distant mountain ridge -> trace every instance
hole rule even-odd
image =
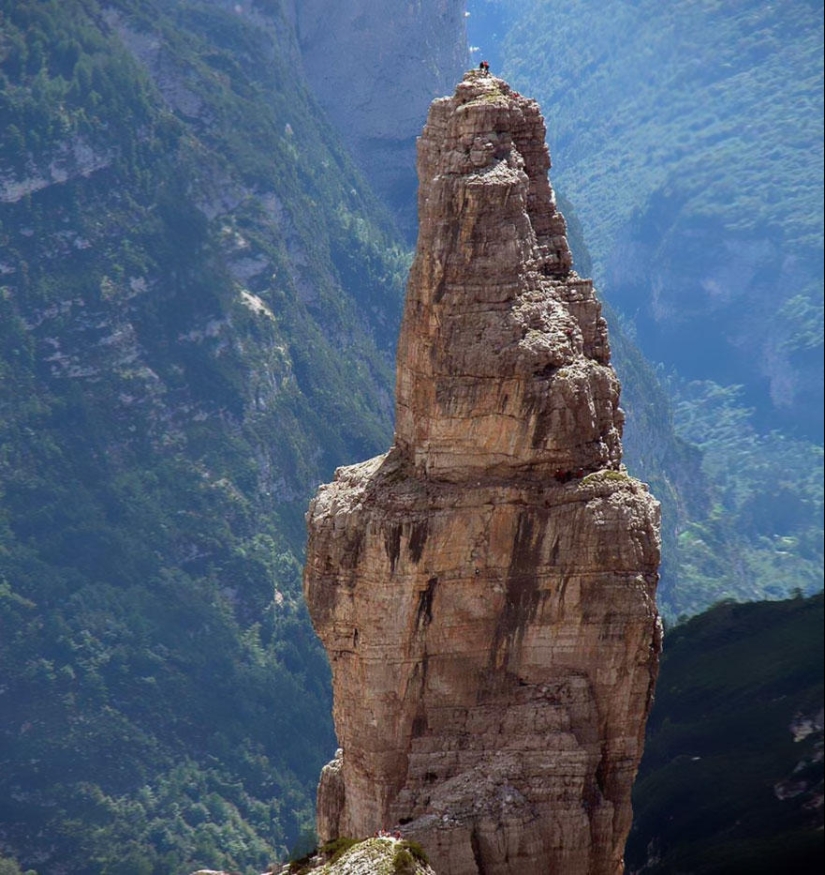
[[[386,0],[349,0],[332,3],[328,0],[291,0],[303,67],[314,94],[340,132],[354,159],[392,212],[410,243],[415,244],[416,218],[415,143],[432,99],[450,93],[469,63],[464,22],[465,0],[419,0],[415,3],[386,4]]]

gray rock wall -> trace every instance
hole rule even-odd
[[[389,3],[384,0],[290,0],[307,78],[319,100],[379,194],[400,212],[404,232],[414,233],[415,141],[421,130],[431,100],[448,93],[469,63],[464,22],[465,0],[420,0]]]

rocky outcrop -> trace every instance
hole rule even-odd
[[[55,184],[61,184],[78,177],[87,177],[110,166],[113,159],[112,152],[97,151],[79,136],[77,136],[62,144],[47,164],[39,167],[29,162],[26,175],[21,179],[7,170],[0,171],[0,203],[16,203],[24,197]]]
[[[420,847],[390,835],[372,837],[354,844],[350,847],[336,848],[334,843],[302,860],[296,861],[282,868],[280,875],[435,875]]]
[[[310,504],[305,590],[310,612],[333,666],[335,723],[343,752],[321,777],[318,827],[322,838],[368,835],[395,824],[425,847],[439,875],[596,875],[622,872],[622,851],[631,820],[630,789],[641,753],[644,726],[657,669],[660,637],[654,597],[659,559],[658,504],[620,465],[622,415],[604,322],[590,281],[577,277],[547,174],[550,164],[540,109],[501,80],[472,71],[451,97],[434,101],[418,149],[420,235],[410,279],[398,355],[396,441],[388,454],[338,471]]]

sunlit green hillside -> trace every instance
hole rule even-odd
[[[277,1],[260,3],[247,16],[214,2],[3,0],[0,4],[0,729],[0,851],[41,872],[172,875],[206,865],[258,872],[288,849],[311,820],[318,770],[334,750],[326,660],[312,632],[299,594],[304,510],[310,493],[339,464],[385,449],[391,434],[392,351],[408,257],[393,242],[390,224],[320,115],[297,70],[293,35]]]
[[[755,0],[661,4],[648,0],[573,1],[533,0],[507,34],[506,71],[543,97],[553,150],[558,156],[555,172],[586,223],[597,262],[603,262],[619,229],[649,196],[668,184],[695,216],[720,217],[728,228],[744,230],[768,226],[780,229],[793,248],[816,247],[822,244],[822,93],[822,16],[820,4],[806,1],[768,3]]]

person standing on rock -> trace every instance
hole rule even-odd
[[[482,74],[489,75],[489,64],[486,60],[482,60],[479,65],[479,68]]]

